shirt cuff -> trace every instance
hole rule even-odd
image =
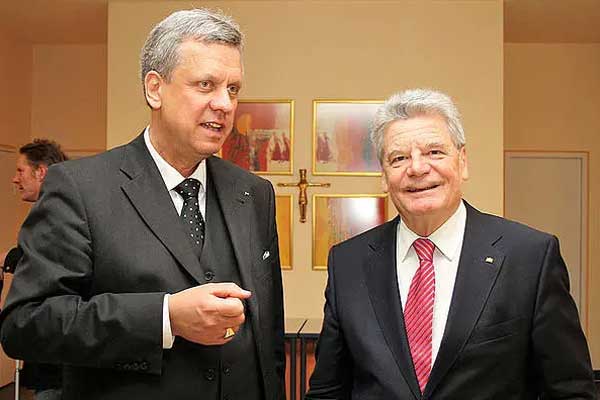
[[[163,314],[162,345],[163,349],[172,349],[175,338],[172,334],[169,312],[169,294],[165,294],[163,304]]]

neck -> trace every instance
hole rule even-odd
[[[160,124],[155,122],[153,117],[153,123],[150,124],[149,131],[149,136],[151,144],[163,159],[180,173],[184,177],[188,177],[194,172],[198,165],[204,159],[198,159],[193,157],[175,142],[168,133],[161,129]]]
[[[413,216],[400,214],[402,219],[408,228],[419,236],[428,237],[436,231],[447,221],[453,216],[460,204],[460,202],[450,210],[440,212],[440,213]]]

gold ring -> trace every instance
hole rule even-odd
[[[224,335],[224,339],[228,339],[234,336],[235,334],[235,330],[234,332],[233,328],[227,328],[225,333]]]

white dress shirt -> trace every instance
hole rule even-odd
[[[435,292],[432,333],[432,367],[437,356],[446,324],[460,257],[466,223],[466,209],[462,201],[452,216],[441,226],[427,238],[434,243],[435,247],[433,259],[435,276]],[[397,275],[402,306],[404,311],[411,282],[419,266],[419,259],[412,245],[415,240],[421,237],[409,229],[402,220],[397,229],[396,260],[397,258]]]
[[[150,141],[149,132],[149,126],[144,130],[144,141],[154,161],[157,166],[170,195],[178,214],[180,214],[183,207],[184,200],[182,196],[174,190],[185,178],[159,154]],[[198,198],[200,211],[203,217],[205,216],[206,202],[206,164],[203,160],[189,177],[199,180],[202,183],[198,194]],[[169,312],[169,294],[166,294],[163,302],[163,349],[169,349],[173,346],[174,338],[172,334]]]

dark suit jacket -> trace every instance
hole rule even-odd
[[[2,315],[1,340],[6,353],[13,357],[41,362],[59,362],[65,364],[64,399],[197,399],[206,384],[208,365],[196,356],[201,346],[177,338],[172,349],[162,350],[162,311],[164,294],[177,292],[205,282],[199,262],[193,251],[165,185],[141,135],[131,143],[91,158],[60,163],[50,167],[40,197],[23,225],[19,241],[24,252]],[[284,354],[282,289],[274,206],[274,192],[269,182],[215,157],[206,160],[208,177],[214,184],[234,250],[243,287],[253,292],[247,301],[246,322],[252,327],[266,399],[283,399]],[[264,251],[269,251],[270,256],[263,260]]]
[[[500,400],[569,399],[596,399],[588,349],[569,289],[567,271],[560,255],[557,238],[517,223],[482,213],[467,205],[466,230],[447,322],[441,345],[422,398],[446,400],[496,399]],[[411,400],[421,398],[407,342],[396,272],[396,219],[333,247],[330,252],[324,323],[317,351],[317,364],[310,383],[309,399]]]

